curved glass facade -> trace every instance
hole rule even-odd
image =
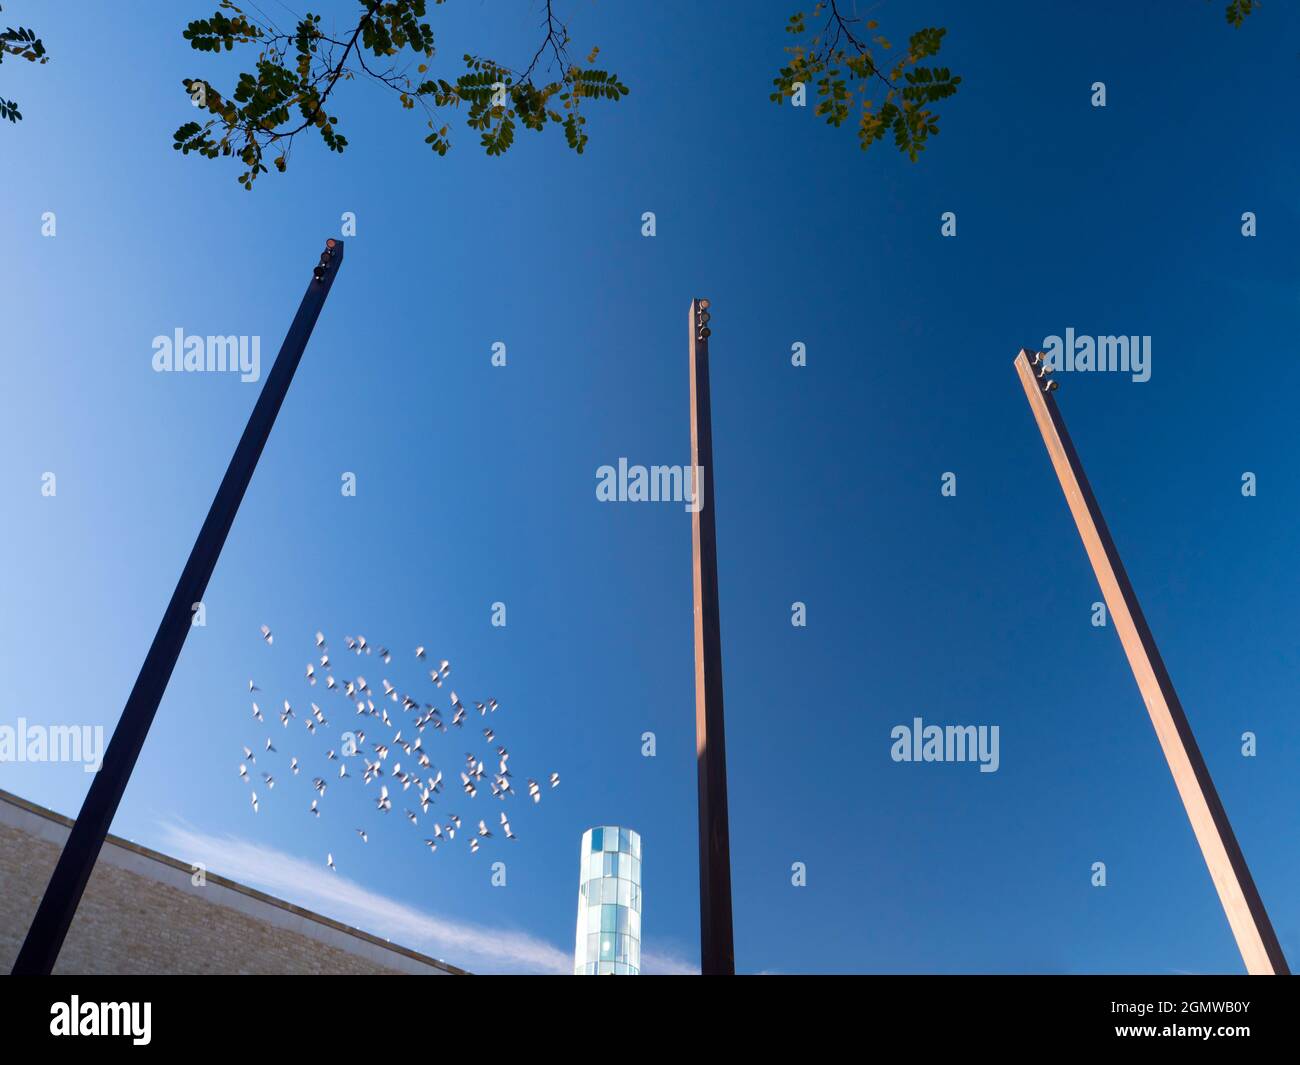
[[[576,975],[638,975],[641,967],[641,839],[638,832],[625,828],[605,826],[587,830],[582,837],[581,864],[574,970]]]

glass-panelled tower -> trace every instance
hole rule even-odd
[[[578,975],[638,975],[641,967],[641,839],[638,832],[624,828],[607,826],[590,829],[582,836],[580,882],[574,972]]]

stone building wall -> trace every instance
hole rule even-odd
[[[462,970],[208,872],[203,887],[192,884],[190,867],[178,860],[110,835],[104,846],[62,950],[55,972],[73,974],[462,974]],[[0,790],[0,972],[9,972],[71,826],[68,819]]]

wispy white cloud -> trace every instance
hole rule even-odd
[[[387,897],[315,863],[237,837],[212,835],[174,823],[161,824],[165,849],[202,864],[212,873],[252,886],[284,900],[474,972],[571,973],[572,955],[529,933],[440,918]]]
[[[565,974],[572,972],[572,954],[526,932],[440,918],[387,897],[322,866],[260,844],[229,835],[212,835],[175,822],[162,822],[160,847],[189,861],[200,862],[211,872],[256,888],[284,900],[474,972]],[[643,972],[680,975],[697,973],[699,968],[670,953],[644,951]]]

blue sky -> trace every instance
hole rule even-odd
[[[0,90],[19,101],[26,120],[2,130],[6,416],[1,422],[4,722],[114,723],[260,386],[151,370],[152,337],[173,332],[260,335],[268,369],[324,240],[354,211],[358,230],[207,593],[207,627],[191,633],[113,830],[476,970],[563,970],[572,950],[580,834],[593,824],[627,824],[643,834],[647,968],[677,972],[699,963],[689,516],[677,505],[598,503],[594,471],[607,462],[689,462],[686,308],[692,296],[711,298],[715,454],[737,967],[746,972],[1240,972],[1241,962],[1114,631],[1090,624],[1097,587],[1010,363],[1017,349],[1063,332],[1151,336],[1152,378],[1064,374],[1061,406],[1286,951],[1300,956],[1297,598],[1290,582],[1300,489],[1292,461],[1297,291],[1296,143],[1281,118],[1295,99],[1297,11],[1269,4],[1233,31],[1221,5],[878,3],[870,13],[897,39],[923,24],[949,28],[942,59],[965,79],[920,164],[767,99],[792,5],[566,4],[576,52],[596,44],[633,93],[589,114],[589,150],[576,157],[553,130],[488,160],[463,128],[445,159],[426,150],[422,122],[369,84],[339,89],[345,155],[302,142],[288,171],[245,193],[230,166],[174,153],[170,133],[192,115],[179,80],[235,68],[189,51],[179,31],[213,4],[147,4],[130,18],[92,3],[12,3],[2,17],[40,30],[53,62],[0,67]],[[283,770],[256,817],[236,773],[242,744],[261,745],[245,689],[254,676],[271,706],[317,698],[301,678],[319,627],[340,660],[344,633],[393,648],[394,666],[360,669],[421,693],[417,643],[450,660],[462,698],[494,697],[516,777],[562,774],[538,808],[515,809],[516,842],[428,854],[399,812],[381,823],[360,792],[332,788],[316,822],[307,779]],[[432,14],[445,63],[471,48],[519,64],[536,49],[539,6],[450,3]],[[928,723],[999,725],[1001,768],[891,762],[889,729],[919,716]],[[89,782],[80,766],[1,764],[0,787],[72,815]],[[271,731],[282,758],[324,752],[297,722]],[[452,777],[467,747],[447,736],[437,762]],[[477,819],[498,809],[482,797],[443,807]],[[507,887],[488,882],[495,859],[507,860]],[[957,213],[958,236],[940,237],[942,212]],[[789,624],[794,600],[808,604],[807,628]],[[1258,237],[1240,235],[1242,212],[1257,213]],[[1108,886],[1090,886],[1092,862],[1107,863]],[[1107,83],[1107,107],[1090,106],[1092,82]],[[357,497],[340,495],[342,472],[357,473]],[[506,628],[489,624],[493,602],[507,603]],[[1258,734],[1258,756],[1240,755],[1245,730]],[[791,863],[806,863],[808,886],[791,886]],[[656,212],[657,236],[641,237],[642,212]],[[957,473],[957,496],[940,496],[943,472]]]

